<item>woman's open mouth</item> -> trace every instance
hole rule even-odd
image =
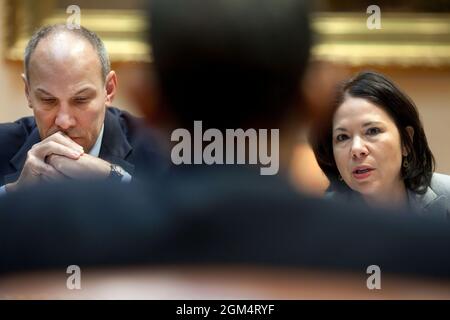
[[[353,177],[357,179],[365,179],[369,177],[374,169],[369,167],[359,167],[352,171],[352,173]]]

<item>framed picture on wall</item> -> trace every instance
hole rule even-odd
[[[314,59],[329,61],[354,66],[364,65],[399,66],[420,66],[433,67],[450,66],[450,2],[446,0],[429,1],[425,0],[402,0],[393,2],[386,0],[378,1],[374,8],[371,0],[356,1],[344,0],[320,0],[314,2],[312,24],[316,34],[316,41],[313,50]],[[80,12],[80,24],[96,32],[104,41],[113,62],[131,61],[136,62],[151,62],[151,48],[146,44],[145,35],[147,28],[144,9],[145,0],[80,0],[75,2]],[[6,0],[8,18],[5,56],[7,60],[21,61],[25,45],[33,31],[43,25],[55,23],[65,23],[74,12],[67,9],[74,4],[72,0]]]
[[[16,61],[22,61],[25,46],[31,35],[35,30],[44,25],[59,23],[74,22],[74,15],[79,14],[79,21],[81,25],[97,33],[105,43],[111,58],[111,62],[125,62],[129,61],[142,62],[149,62],[150,49],[145,40],[145,34],[147,27],[144,8],[145,2],[141,0],[129,0],[125,1],[117,0],[79,0],[75,1],[69,0],[43,0],[39,1],[29,0],[6,0],[7,21],[6,46],[5,59]]]

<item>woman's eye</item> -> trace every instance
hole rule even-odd
[[[367,134],[370,135],[375,135],[380,133],[382,131],[378,128],[374,127],[375,128],[370,128],[367,130]]]
[[[346,134],[339,134],[336,138],[337,141],[340,142],[345,140],[349,138],[348,137]]]

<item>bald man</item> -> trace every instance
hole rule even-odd
[[[152,150],[152,143],[146,135],[145,144],[140,142],[140,120],[118,109],[110,107],[117,92],[117,77],[114,71],[110,69],[109,59],[101,39],[94,33],[84,28],[70,30],[64,25],[52,25],[38,30],[31,38],[25,50],[23,78],[26,96],[29,106],[33,111],[34,117],[23,118],[13,123],[0,124],[0,143],[2,147],[0,153],[0,193],[12,192],[42,181],[51,181],[65,179],[111,179],[124,182],[130,181],[135,172],[137,163],[153,167],[155,171],[163,170],[163,161],[156,147]]]

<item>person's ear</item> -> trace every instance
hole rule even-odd
[[[315,61],[310,63],[303,79],[301,92],[303,97],[302,109],[301,111],[304,116],[304,119],[313,123],[320,121],[329,113],[336,98],[337,88],[338,84],[347,79],[350,75],[349,71],[339,66],[326,62]]]
[[[25,94],[28,104],[29,107],[32,108],[33,108],[31,103],[30,92],[29,84],[25,74],[23,73],[22,72],[21,77],[24,83],[24,88]]]
[[[111,70],[106,77],[105,81],[106,99],[106,105],[111,105],[113,101],[117,91],[117,77],[115,71]]]
[[[413,141],[414,135],[414,131],[413,127],[409,126],[408,126],[404,129],[406,130],[409,137],[411,141],[412,143]],[[409,153],[410,151],[405,144],[403,144],[402,149],[402,155],[406,157]]]

